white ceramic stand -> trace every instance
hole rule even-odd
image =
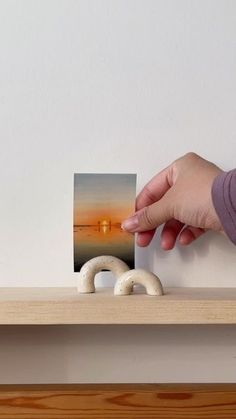
[[[78,280],[78,284],[77,288],[79,293],[95,293],[95,287],[94,283],[96,274],[104,269],[110,270],[114,275],[117,278],[125,272],[129,270],[129,268],[127,264],[118,258],[113,256],[107,255],[99,256],[91,259],[83,265],[80,271]]]
[[[133,290],[133,286],[136,284],[140,284],[144,286],[148,295],[158,296],[163,295],[163,289],[159,278],[154,274],[143,269],[129,269],[128,265],[118,258],[110,255],[106,255],[100,256],[91,259],[83,265],[79,273],[77,288],[79,293],[95,293],[95,278],[96,274],[104,269],[110,270],[117,279],[114,290],[114,295],[129,295]]]
[[[143,269],[134,269],[126,272],[121,275],[118,279],[115,285],[114,292],[115,295],[130,295],[133,290],[133,285],[138,284],[143,285],[146,289],[146,294],[155,296],[159,295],[163,295],[163,290],[162,285],[159,279],[155,274],[150,272]]]

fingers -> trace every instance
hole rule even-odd
[[[206,232],[204,229],[192,227],[193,226],[187,226],[183,229],[184,224],[177,220],[173,219],[166,222],[163,228],[161,235],[161,247],[165,250],[169,250],[173,249],[176,243],[177,237],[179,236],[178,240],[181,245],[188,245],[190,244],[199,237]],[[137,238],[137,243],[139,247],[144,247],[149,245],[156,231],[154,230],[138,233]]]
[[[177,220],[173,219],[169,221],[164,225],[161,235],[161,245],[164,250],[171,250],[175,245],[176,240],[178,236],[184,225],[184,224]]]
[[[170,185],[168,181],[168,177],[169,167],[167,167],[159,173],[152,178],[146,185],[139,194],[136,199],[136,210],[138,210],[150,205],[157,201],[161,199],[170,187]]]
[[[136,210],[138,211],[154,203],[162,198],[165,193],[169,190],[170,186],[168,180],[168,176],[169,166],[163,170],[158,174],[153,177],[142,190],[139,194],[136,199]],[[136,241],[139,246],[142,247],[149,245],[155,233],[156,228],[138,233]],[[122,228],[127,229],[127,223],[122,223]]]
[[[191,243],[203,234],[205,233],[205,231],[204,229],[190,226],[186,226],[181,232],[179,236],[179,240],[180,244],[184,245],[188,245]]]
[[[149,245],[155,233],[155,228],[154,230],[138,233],[136,241],[137,245],[141,247],[145,247]]]
[[[125,220],[122,224],[122,228],[127,231],[132,232],[141,232],[153,230],[155,229],[165,222],[172,218],[170,215],[171,207],[171,200],[167,198],[166,194],[161,200],[150,205],[138,211],[131,217]]]

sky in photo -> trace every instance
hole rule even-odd
[[[136,190],[136,174],[75,174],[74,179],[74,225],[95,225],[104,220],[112,223],[110,224],[119,223],[128,216],[133,214],[134,210]]]

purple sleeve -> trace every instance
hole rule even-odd
[[[236,245],[236,169],[235,169],[228,172],[224,172],[217,176],[214,181],[212,187],[212,198],[215,209],[217,214],[226,233],[232,242]]]

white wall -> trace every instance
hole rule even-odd
[[[73,172],[136,172],[138,176],[138,190],[157,172],[181,154],[192,150],[215,162],[226,170],[235,167],[236,139],[236,3],[232,0],[164,0],[160,1],[144,0],[89,0],[79,1],[1,0],[0,5],[0,231],[0,286],[75,286],[76,276],[73,272],[72,246]],[[234,327],[171,327],[59,327],[0,327],[0,382],[77,382],[234,381],[236,372]],[[147,267],[160,275],[165,285],[214,286],[235,286],[236,249],[227,239],[210,233],[188,248],[165,252],[160,249],[158,237],[148,249],[137,249],[137,265]]]

